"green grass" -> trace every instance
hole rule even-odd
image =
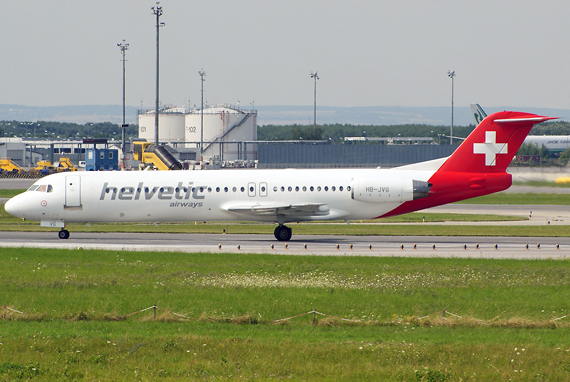
[[[19,194],[27,190],[22,189],[1,189],[0,187],[0,198],[10,198]]]
[[[29,249],[0,249],[1,285],[0,302],[31,316],[2,311],[4,319],[0,324],[0,380],[154,380],[171,381],[184,379],[331,380],[435,381],[570,380],[570,318],[548,323],[551,319],[566,315],[570,309],[570,262],[549,260],[430,259],[395,258],[292,256],[238,254],[202,254]],[[306,312],[313,308],[326,314],[365,321],[355,324],[318,316],[314,325],[310,314],[277,325],[272,321]],[[161,310],[155,320],[151,309],[121,320],[121,316],[153,305],[194,318],[188,321]],[[443,309],[468,319],[440,318]],[[434,313],[427,321],[417,318]]]
[[[494,204],[517,205],[570,205],[570,195],[566,194],[552,194],[530,193],[497,193],[457,202],[457,204]]]
[[[540,187],[551,187],[566,188],[570,188],[570,183],[559,183],[548,181],[526,181],[522,182],[518,181],[516,181],[511,184],[518,186]]]

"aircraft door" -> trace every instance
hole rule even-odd
[[[263,182],[262,181],[259,185],[259,195],[262,197],[266,197],[267,195],[267,183]]]
[[[248,196],[253,197],[257,196],[256,195],[256,184],[254,182],[250,182],[249,184],[248,182]]]
[[[70,175],[65,177],[65,208],[81,207],[81,191],[80,176],[76,175]]]

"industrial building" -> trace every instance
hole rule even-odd
[[[159,111],[159,142],[170,145],[178,151],[180,161],[200,159],[200,145],[202,144],[202,157],[209,160],[230,161],[256,157],[256,145],[243,146],[244,141],[255,141],[257,136],[257,110],[243,110],[238,107],[226,104],[206,107],[202,110],[198,109],[178,108],[166,108]],[[155,110],[139,111],[139,137],[151,142],[155,142]]]
[[[390,168],[450,156],[459,145],[413,144],[396,144],[392,145],[378,144],[369,144],[357,141],[349,144],[332,144],[327,141],[266,141],[257,143],[258,157],[258,168],[308,168],[379,167]]]

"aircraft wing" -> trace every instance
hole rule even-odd
[[[275,204],[271,203],[265,204],[256,203],[254,204],[246,205],[242,204],[238,205],[232,205],[232,204],[221,207],[230,212],[243,215],[256,216],[275,216],[280,215],[290,217],[327,216],[330,212],[330,208],[323,203],[288,204]]]

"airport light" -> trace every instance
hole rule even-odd
[[[447,75],[451,78],[452,82],[451,103],[451,117],[450,138],[450,145],[452,145],[453,139],[453,127],[454,107],[454,79],[456,75],[454,71],[449,70]]]
[[[314,128],[316,131],[316,95],[317,85],[317,81],[319,78],[316,70],[315,72],[311,72],[311,78],[314,78],[315,83],[314,86]]]
[[[204,99],[203,95],[204,93],[204,81],[205,81],[204,77],[206,73],[203,68],[198,72],[201,79],[201,120],[200,151],[200,161],[202,164],[203,143],[203,119]]]
[[[153,13],[156,17],[156,91],[155,114],[155,144],[158,145],[159,143],[159,32],[161,26],[162,28],[165,24],[159,21],[160,16],[163,14],[162,8],[163,7],[159,6],[160,2],[156,2],[156,6],[152,7]]]
[[[124,41],[123,39],[122,43],[118,43],[117,45],[120,49],[122,54],[122,58],[123,82],[123,86],[122,91],[123,89],[122,108],[122,167],[124,170],[125,164],[125,130],[127,126],[125,119],[125,63],[126,59],[125,58],[125,54],[128,49],[129,44]]]

